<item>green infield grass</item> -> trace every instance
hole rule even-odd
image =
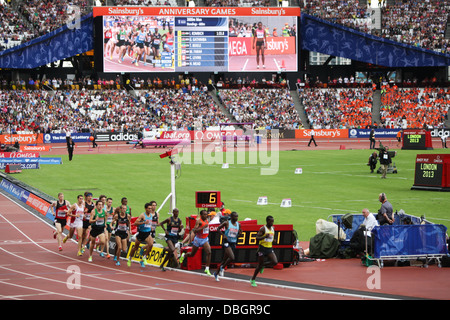
[[[248,218],[256,219],[262,224],[268,214],[274,216],[276,224],[293,224],[301,241],[308,241],[315,233],[315,224],[318,219],[327,219],[332,214],[359,213],[365,207],[375,214],[381,206],[378,200],[379,193],[384,192],[396,211],[402,209],[408,214],[425,217],[435,223],[450,225],[450,192],[411,190],[414,180],[416,153],[440,153],[449,151],[427,151],[399,150],[393,161],[398,170],[398,174],[388,174],[387,179],[380,179],[380,174],[371,174],[366,164],[371,150],[310,150],[304,151],[279,151],[279,161],[277,173],[272,175],[261,175],[261,169],[275,164],[276,155],[272,153],[269,165],[266,159],[251,165],[248,153],[235,153],[235,164],[228,160],[230,168],[222,169],[222,153],[216,155],[216,163],[200,159],[201,164],[191,156],[185,154],[181,155],[183,162],[176,182],[177,204],[181,218],[199,212],[195,205],[195,191],[214,190],[220,191],[225,207],[238,213],[241,220]],[[121,197],[127,197],[134,217],[144,211],[144,203],[155,199],[159,206],[170,192],[170,167],[168,158],[161,159],[157,153],[143,154],[107,154],[75,155],[73,162],[68,162],[66,154],[61,155],[64,163],[60,165],[42,165],[40,170],[23,170],[17,178],[51,196],[57,197],[58,192],[63,192],[66,199],[73,203],[78,195],[90,190],[97,198],[101,193],[113,198],[113,205],[119,205]],[[291,198],[292,206],[288,208],[280,207],[282,199]],[[260,196],[268,197],[268,206],[256,205]],[[162,219],[167,216],[169,208],[168,204],[160,211]],[[302,168],[302,174],[294,174],[296,168]]]

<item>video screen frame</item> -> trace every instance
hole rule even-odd
[[[97,43],[101,40],[102,46],[101,71],[107,73],[147,73],[202,72],[298,72],[299,34],[298,25],[300,14],[300,8],[199,8],[195,8],[121,7],[94,7],[94,17],[102,16],[101,28],[96,33],[96,50],[100,47]],[[221,26],[216,38],[212,37],[192,38],[188,33],[195,29],[175,26],[175,20],[180,17],[185,17],[193,21],[195,17],[199,22],[198,31],[213,30],[201,26],[202,20],[212,17],[226,19],[227,27]],[[192,50],[197,56],[189,56],[181,46],[190,41],[195,41],[200,38],[203,43],[192,44],[199,50]],[[202,46],[210,48],[216,39],[222,38],[225,30],[226,45],[217,40],[220,49],[202,49]],[[214,53],[219,57],[226,50],[226,59],[205,65]],[[190,59],[199,61],[196,63],[185,62]],[[202,56],[202,52],[207,52]]]

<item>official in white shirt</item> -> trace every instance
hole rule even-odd
[[[365,218],[363,222],[363,224],[365,227],[365,234],[367,231],[367,236],[371,236],[371,231],[374,227],[379,225],[378,222],[373,214],[366,208],[362,210],[362,213]]]

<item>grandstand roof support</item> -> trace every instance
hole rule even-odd
[[[333,55],[330,55],[324,63],[323,65],[326,66],[335,58],[337,58]]]

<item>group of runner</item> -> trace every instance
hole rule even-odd
[[[161,44],[163,50],[170,53],[174,53],[174,35],[172,26],[168,26],[168,32],[161,34],[158,28],[151,25],[152,24],[138,22],[135,27],[131,21],[127,22],[114,22],[111,27],[105,27],[104,34],[104,55],[112,60],[115,51],[118,56],[117,63],[122,63],[127,54],[132,59],[132,63],[139,67],[139,61],[143,61],[145,67],[147,64],[147,57],[153,56],[153,60],[161,60]],[[157,67],[154,62],[152,67]]]
[[[121,254],[128,252],[128,242],[131,236],[131,210],[125,197],[121,199],[121,203],[117,208],[112,207],[113,199],[102,195],[94,202],[92,193],[86,191],[83,195],[77,195],[77,202],[71,205],[64,197],[63,193],[58,193],[58,200],[52,203],[51,207],[54,218],[55,230],[53,234],[58,243],[58,249],[62,251],[62,244],[73,237],[76,231],[78,244],[77,255],[81,257],[87,248],[89,252],[88,262],[92,262],[93,251],[96,247],[100,256],[110,258],[109,251],[109,241],[114,232],[116,243],[114,258],[115,264],[119,266]],[[173,209],[171,216],[163,221],[159,222],[159,216],[156,211],[157,201],[150,201],[144,205],[145,211],[138,216],[133,223],[137,228],[134,245],[130,250],[127,260],[127,265],[131,266],[132,260],[138,249],[141,259],[140,264],[142,268],[148,264],[147,259],[153,247],[156,235],[155,231],[158,226],[164,229],[166,244],[164,259],[161,265],[161,270],[165,271],[164,266],[168,261],[172,261],[177,268],[186,258],[195,256],[201,247],[206,256],[205,265],[205,271],[206,275],[212,275],[210,270],[211,250],[209,242],[209,222],[217,213],[201,210],[192,229],[182,242],[179,242],[184,227],[179,215],[179,209]],[[224,218],[218,227],[223,239],[223,258],[214,274],[216,281],[220,281],[218,276],[223,276],[227,266],[235,260],[235,253],[237,241],[242,232],[237,212],[233,212]],[[265,266],[273,266],[278,263],[272,247],[274,237],[273,216],[267,216],[265,225],[258,232],[255,239],[259,241],[258,258],[258,264],[250,281],[252,286],[256,286],[255,280],[258,273],[262,273]],[[193,249],[189,252],[183,251],[177,262],[176,248],[189,244]],[[63,238],[66,223],[69,227],[69,233]],[[264,262],[267,256],[268,261]],[[104,252],[106,248],[106,256]]]
[[[128,239],[130,235],[131,208],[127,204],[128,200],[125,197],[121,199],[121,205],[115,208],[112,205],[113,199],[102,195],[94,202],[92,193],[86,191],[83,195],[78,195],[76,203],[71,205],[69,201],[64,199],[64,193],[58,193],[58,200],[52,203],[51,208],[53,215],[55,216],[54,223],[56,229],[52,236],[58,240],[58,249],[62,251],[62,244],[73,237],[76,231],[78,246],[77,255],[81,257],[87,248],[89,252],[88,262],[92,262],[92,256],[94,248],[98,246],[100,256],[110,258],[109,249],[109,240],[114,232],[116,236],[116,250],[114,259],[118,265],[120,265],[119,258],[121,251],[126,251],[127,247]],[[70,228],[67,236],[63,237],[63,231],[66,225]],[[106,248],[106,255],[104,252]]]

